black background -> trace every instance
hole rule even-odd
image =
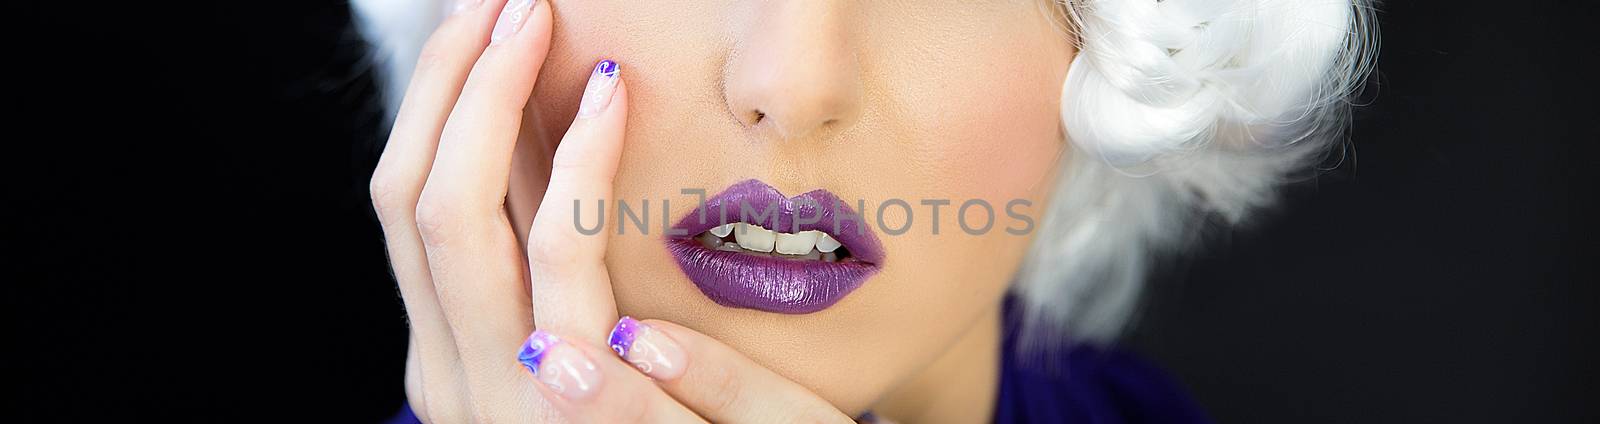
[[[343,2],[282,2],[245,4],[16,5],[7,28],[9,136],[0,157],[5,343],[3,370],[5,414],[26,421],[79,421],[123,416],[184,421],[376,421],[399,407],[405,338],[403,311],[385,267],[376,225],[367,208],[365,182],[384,132],[371,73]],[[1597,125],[1593,6],[1542,3],[1394,2],[1382,6],[1382,52],[1369,106],[1359,109],[1353,132],[1354,159],[1317,179],[1288,187],[1283,205],[1241,228],[1209,232],[1204,248],[1165,261],[1138,326],[1125,343],[1171,369],[1219,422],[1600,422],[1600,315],[1592,261]]]

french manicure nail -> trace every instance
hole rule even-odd
[[[609,337],[609,345],[620,357],[654,379],[665,380],[676,378],[682,374],[686,357],[681,347],[664,334],[630,317],[624,316],[614,328]]]
[[[620,66],[609,58],[597,64],[586,86],[578,113],[578,118],[586,118],[598,115],[606,109],[611,102],[620,71]]]
[[[569,399],[582,399],[593,395],[597,390],[600,383],[600,373],[595,364],[576,348],[564,343],[554,335],[540,330],[530,335],[523,345],[518,356],[519,362],[532,373],[536,380],[561,397]]]
[[[539,0],[510,0],[502,11],[491,34],[491,44],[498,44],[504,40],[509,38],[520,30],[530,18],[532,10]]]

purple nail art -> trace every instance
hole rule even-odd
[[[652,378],[659,380],[671,380],[681,376],[687,360],[684,349],[660,331],[630,317],[624,316],[618,322],[610,334],[608,343],[611,348],[620,358]]]
[[[528,337],[519,352],[518,359],[531,373],[537,375],[539,367],[543,360],[547,351],[561,341],[552,334],[540,330],[535,332]]]
[[[628,316],[624,316],[619,321],[610,334],[609,339],[609,344],[612,350],[616,352],[619,356],[626,358],[628,353],[635,341],[641,324],[634,319]]]
[[[597,63],[587,84],[579,108],[578,117],[583,118],[598,116],[610,103],[617,84],[620,68],[619,64],[608,58]]]

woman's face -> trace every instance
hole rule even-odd
[[[555,30],[549,62],[545,63],[528,121],[548,139],[558,139],[578,107],[575,98],[595,61],[608,57],[620,63],[631,101],[625,149],[615,184],[615,195],[634,209],[649,201],[649,235],[630,223],[623,235],[615,235],[616,211],[610,209],[608,265],[621,314],[675,321],[715,337],[850,412],[859,412],[911,380],[984,318],[994,315],[1031,238],[1004,230],[1037,227],[1063,146],[1058,94],[1074,51],[1067,36],[1052,25],[1051,11],[1036,0],[828,0],[790,1],[679,0],[672,1],[594,0],[578,2],[554,1]],[[698,188],[713,196],[738,182],[759,179],[789,197],[824,188],[854,207],[864,200],[863,218],[881,243],[882,255],[871,277],[831,306],[802,314],[723,306],[704,295],[670,252],[662,222],[662,200],[670,200],[670,224],[690,214],[700,197],[680,191]],[[957,207],[976,198],[994,207],[993,228],[973,236],[958,226]],[[882,230],[906,226],[906,210],[895,205],[879,217],[878,206],[894,198],[911,206],[909,229],[896,236]],[[977,206],[966,214],[970,227],[982,227],[987,215]],[[1032,218],[1032,223],[1007,215],[1007,204],[1020,200],[1011,211]],[[940,203],[936,235],[933,203]]]

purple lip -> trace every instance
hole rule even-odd
[[[680,236],[668,237],[667,246],[683,271],[707,297],[721,305],[790,314],[812,313],[829,307],[857,288],[881,266],[883,258],[882,248],[872,230],[855,210],[827,190],[816,190],[789,198],[765,183],[753,179],[743,181],[708,199],[673,227]],[[837,239],[850,254],[850,259],[836,262],[780,258],[708,249],[693,237],[718,225],[742,222],[781,232],[820,231]]]

